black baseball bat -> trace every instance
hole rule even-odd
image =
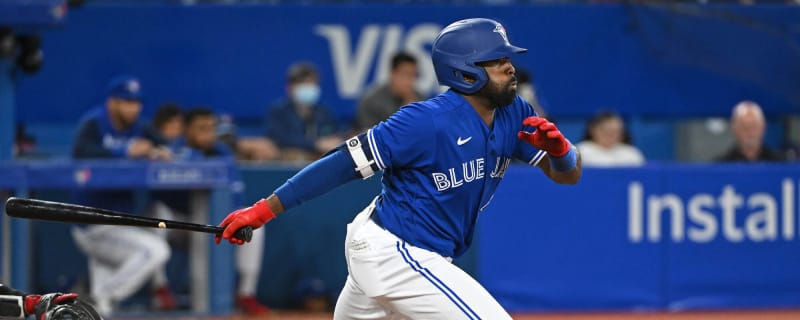
[[[5,208],[6,214],[13,217],[71,223],[129,226],[163,228],[184,230],[218,234],[223,233],[223,227],[160,219],[128,214],[105,209],[79,205],[33,199],[11,197],[6,201]],[[250,242],[254,228],[247,226],[236,231],[234,237]]]

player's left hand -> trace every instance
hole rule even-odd
[[[225,227],[223,234],[215,236],[215,241],[218,245],[222,238],[229,240],[230,243],[242,245],[246,240],[233,237],[236,231],[246,226],[250,226],[256,229],[262,226],[270,220],[276,217],[276,215],[269,206],[266,199],[262,199],[249,207],[237,210],[229,214],[218,226]]]
[[[567,154],[570,149],[570,144],[564,136],[553,123],[546,119],[534,116],[525,118],[522,125],[530,126],[536,128],[535,132],[518,131],[518,138],[534,146],[539,149],[547,152],[554,157],[561,157]]]
[[[66,304],[74,302],[78,298],[78,294],[74,293],[69,293],[65,294],[59,293],[51,293],[44,295],[33,294],[24,296],[24,312],[26,316],[28,315],[35,314],[37,319],[41,319],[41,315],[45,314],[49,310],[61,304]]]

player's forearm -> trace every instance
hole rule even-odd
[[[569,170],[565,171],[561,170],[555,166],[553,164],[554,159],[549,157],[548,161],[546,161],[548,165],[548,169],[547,176],[552,180],[557,183],[562,184],[575,184],[579,181],[582,174],[582,162],[580,154],[577,150],[577,148],[572,147],[575,153],[575,166]]]
[[[338,149],[311,164],[303,169],[294,176],[288,180],[274,192],[275,196],[269,196],[274,200],[268,200],[270,207],[276,214],[280,212],[275,209],[283,211],[288,210],[306,201],[326,193],[341,185],[358,178],[357,173],[354,169],[353,162],[347,152],[340,149]],[[273,202],[276,207],[273,207]]]

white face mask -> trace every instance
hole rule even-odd
[[[304,106],[312,106],[316,104],[319,100],[320,94],[320,88],[317,84],[311,83],[301,84],[295,86],[292,95],[293,100],[297,103]]]

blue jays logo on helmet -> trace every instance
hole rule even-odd
[[[496,32],[500,34],[502,36],[506,43],[510,45],[506,32],[505,28],[502,25],[498,24],[495,28],[494,32]]]
[[[480,18],[474,18],[457,21],[444,28],[433,42],[432,49],[432,58],[438,81],[441,85],[446,85],[460,92],[469,94],[477,92],[488,82],[488,75],[482,67],[476,66],[479,62],[495,60],[526,52],[526,49],[511,45],[508,39],[505,28],[498,22],[490,19]],[[469,76],[476,81],[470,82],[465,80],[463,76]]]

